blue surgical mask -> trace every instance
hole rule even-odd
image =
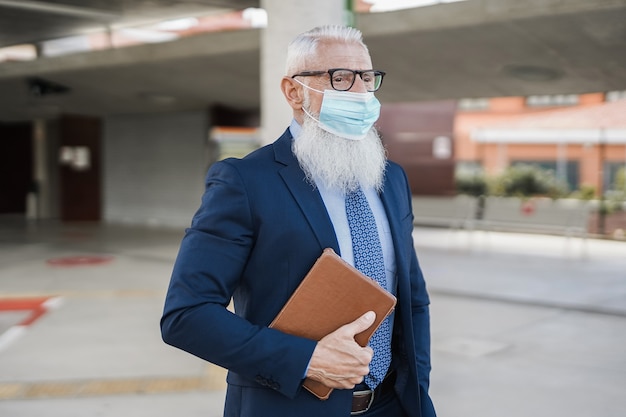
[[[301,83],[305,87],[317,92],[323,93],[323,98],[319,116],[319,120],[315,118],[303,108],[303,111],[310,117],[318,122],[319,127],[328,132],[347,139],[354,140],[360,140],[366,137],[368,133],[380,116],[380,103],[372,92],[362,93],[357,93],[345,91],[328,90],[320,91],[312,88]]]

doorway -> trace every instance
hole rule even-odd
[[[32,142],[33,128],[31,122],[0,124],[0,214],[26,214],[27,196],[30,191],[36,191],[33,181],[33,146]]]

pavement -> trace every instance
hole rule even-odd
[[[505,233],[452,231],[446,229],[416,228],[413,236],[431,294],[432,358],[431,393],[440,417],[522,417],[533,416],[570,417],[624,417],[626,405],[626,242]],[[188,417],[221,417],[226,371],[164,344],[160,339],[159,321],[169,277],[183,231],[125,226],[28,222],[19,217],[0,217],[0,416],[5,417],[169,417],[178,414]]]

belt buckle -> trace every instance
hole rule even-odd
[[[351,412],[351,415],[359,415],[364,413],[368,411],[370,408],[374,400],[375,391],[370,389],[371,390],[354,391],[353,393],[353,397],[355,396],[367,394],[371,394],[369,402],[365,409],[358,411]]]

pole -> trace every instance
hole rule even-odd
[[[344,18],[344,22],[346,26],[354,27],[355,25],[354,10],[354,4],[353,0],[345,0],[345,7],[344,11],[345,15]]]
[[[606,148],[605,133],[604,128],[600,128],[599,145],[599,183],[598,181],[599,189],[599,194],[600,202],[597,220],[597,230],[599,235],[604,236],[605,232],[606,210],[604,178],[604,168],[605,154]]]

